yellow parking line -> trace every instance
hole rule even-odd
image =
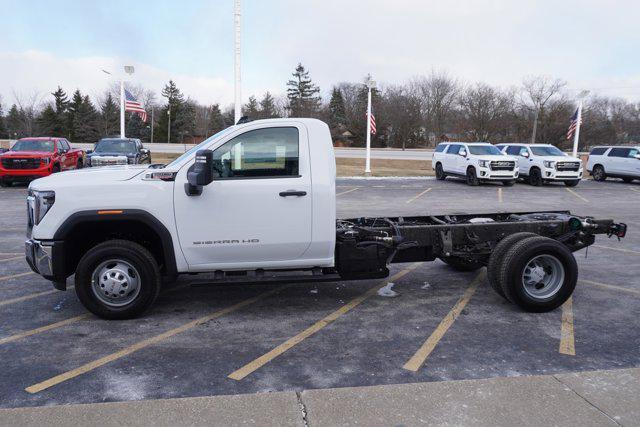
[[[193,328],[209,321],[231,313],[274,294],[289,286],[290,285],[284,285],[258,295],[226,308],[217,311],[205,316],[201,317],[183,325],[134,344],[116,352],[83,365],[75,369],[69,371],[28,387],[24,390],[30,393],[34,394],[81,375],[152,345]]]
[[[576,192],[575,191],[568,188],[565,188],[565,190],[571,193],[571,194],[585,202],[590,202],[587,199],[580,195]]]
[[[8,258],[0,259],[0,263],[2,262],[11,261],[19,259],[24,259],[24,256],[17,256]]]
[[[572,305],[572,296],[562,305],[561,333],[561,337],[559,347],[559,353],[567,355],[575,356],[574,322],[574,319]]]
[[[423,191],[414,197],[406,201],[407,204],[412,202],[414,201],[431,190],[433,188],[427,188],[427,189]]]
[[[502,203],[503,201],[503,192],[502,188],[499,188],[497,189],[498,193],[498,199],[499,203]]]
[[[38,328],[26,331],[7,337],[0,339],[0,345],[15,341],[24,338],[40,333],[44,332],[64,326],[84,319],[88,317],[88,314],[85,314],[74,317]]]
[[[47,295],[59,292],[61,291],[54,289],[47,291],[39,292],[28,295],[0,301],[0,306],[4,306],[28,300],[41,296]],[[70,290],[74,288],[73,284],[72,286],[67,287],[67,290]]]
[[[15,275],[2,276],[0,277],[0,281],[7,280],[15,278],[23,277],[28,275],[35,274],[32,272],[24,272],[26,273],[14,274]]]
[[[617,248],[599,245],[598,244],[594,244],[591,246],[595,247],[605,249],[622,252],[627,253],[637,254],[640,255],[640,251],[636,251],[628,249],[621,248]]]
[[[415,372],[419,370],[426,360],[466,306],[480,284],[486,276],[486,270],[482,270],[471,283],[462,296],[429,337],[417,351],[403,366],[404,369]]]
[[[579,279],[579,281],[588,284],[608,289],[620,291],[630,293],[637,295],[640,295],[640,290],[632,289],[624,287],[613,285],[606,284],[598,282],[588,280],[584,279]]]
[[[355,191],[359,189],[359,187],[356,187],[349,190],[345,190],[347,191],[341,192],[336,194],[336,197],[339,196]]]
[[[418,262],[399,272],[360,295],[303,331],[276,347],[270,351],[228,375],[228,379],[241,380],[285,352],[330,324],[360,304],[388,283],[399,279],[420,265],[422,263]]]

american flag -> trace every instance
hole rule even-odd
[[[572,116],[570,120],[570,125],[567,132],[567,139],[570,140],[574,135],[577,127],[582,124],[582,120],[580,108],[578,107]]]
[[[147,121],[147,114],[145,110],[142,106],[128,90],[124,89],[125,95],[125,111],[132,112],[138,114],[142,121],[145,122]]]
[[[370,114],[370,131],[372,135],[376,135],[377,131],[375,117],[373,113],[373,111],[371,111]]]

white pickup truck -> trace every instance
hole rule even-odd
[[[571,294],[577,281],[577,267],[572,252],[593,244],[596,233],[624,237],[627,226],[606,220],[574,216],[567,212],[424,216],[377,218],[336,219],[335,184],[336,167],[329,127],[319,120],[292,118],[254,121],[225,129],[166,165],[108,167],[57,174],[33,181],[29,187],[26,259],[33,270],[53,282],[56,289],[65,290],[68,277],[75,274],[75,290],[84,307],[101,317],[115,319],[136,317],[153,304],[163,283],[184,273],[213,273],[211,281],[265,281],[356,280],[388,277],[390,262],[430,261],[439,258],[455,269],[469,271],[488,266],[489,282],[499,294],[529,311],[547,311],[560,306]]]
[[[512,156],[517,159],[520,172],[520,178],[526,180],[530,185],[539,186],[546,182],[562,182],[568,187],[573,187],[578,185],[583,175],[583,168],[582,161],[578,158],[569,156],[556,147],[550,144],[501,144],[496,146],[506,154]]]

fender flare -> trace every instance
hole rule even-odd
[[[158,219],[147,211],[135,209],[124,209],[110,208],[104,212],[114,211],[120,213],[114,214],[100,214],[101,210],[80,211],[69,216],[55,232],[53,239],[63,241],[67,238],[74,227],[82,223],[89,222],[109,222],[128,221],[132,220],[141,222],[150,227],[161,239],[165,264],[166,275],[177,275],[177,268],[173,240],[169,231]]]

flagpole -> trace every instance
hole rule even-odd
[[[241,0],[235,0],[234,15],[234,27],[235,31],[234,52],[235,52],[234,61],[235,86],[234,89],[234,123],[237,123],[241,117],[241,4]]]
[[[576,127],[573,144],[573,151],[572,153],[573,157],[577,157],[578,150],[579,136],[582,118],[581,119],[583,104],[583,102],[581,98],[579,101],[578,107]]]
[[[125,109],[124,86],[124,80],[120,80],[120,137],[124,139],[125,137]]]
[[[368,89],[367,100],[367,113],[366,117],[367,121],[366,128],[366,153],[365,170],[365,174],[371,174],[370,162],[371,150],[371,89],[375,86],[375,82],[372,80],[370,75],[367,76],[366,84]]]

